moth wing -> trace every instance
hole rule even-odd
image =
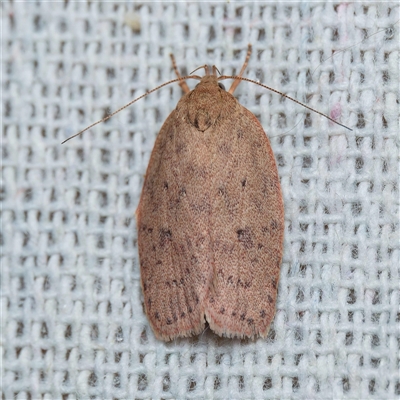
[[[245,337],[266,336],[275,312],[275,305],[283,247],[284,213],[282,196],[276,162],[268,139],[261,125],[254,115],[241,105],[239,114],[232,119],[225,119],[218,128],[217,142],[218,156],[214,158],[214,166],[215,176],[212,183],[212,189],[214,193],[213,212],[214,217],[210,222],[210,230],[213,261],[212,281],[209,288],[205,313],[212,330],[218,334],[231,337]]]
[[[266,336],[274,313],[283,238],[283,205],[276,163],[267,137],[255,116],[238,104],[233,118],[224,116],[208,129],[201,132],[174,111],[166,121],[156,141],[149,164],[137,213],[139,251],[141,267],[141,277],[146,312],[156,336],[164,340],[197,334],[203,330],[205,316],[212,330],[221,335],[243,337]]]
[[[137,212],[138,242],[141,271],[141,279],[146,313],[157,338],[168,341],[180,336],[191,336],[202,332],[205,323],[204,312],[205,298],[212,274],[209,229],[208,222],[210,211],[209,190],[207,186],[207,171],[200,172],[200,178],[195,171],[200,171],[205,162],[202,156],[204,149],[197,130],[188,124],[173,111],[164,124],[157,138],[149,163]]]

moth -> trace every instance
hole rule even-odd
[[[284,207],[276,162],[269,140],[257,118],[234,98],[233,93],[241,80],[252,82],[288,98],[344,127],[329,117],[274,89],[242,76],[247,66],[252,51],[249,44],[246,59],[238,76],[219,75],[218,68],[204,66],[205,76],[190,75],[185,77],[181,76],[172,57],[177,79],[167,82],[137,98],[105,118],[91,125],[67,140],[106,120],[146,95],[170,83],[179,82],[184,94],[163,125],[154,145],[145,177],[142,192],[136,214],[142,290],[144,297],[144,307],[155,336],[164,341],[196,335],[204,330],[207,322],[212,331],[221,336],[244,338],[266,337],[274,314],[283,248],[284,224]],[[196,79],[200,81],[193,90],[189,89],[185,79]],[[227,92],[220,80],[235,79]]]
[[[211,70],[205,66],[205,75],[193,90],[181,84],[185,93],[163,125],[154,145],[145,178],[139,205],[136,211],[141,278],[145,310],[156,337],[165,341],[198,334],[204,330],[206,321],[216,334],[230,337],[265,337],[275,313],[275,305],[283,247],[284,221],[284,206],[276,163],[268,138],[256,117],[231,95],[239,82],[235,80],[228,92],[218,80],[216,66]]]

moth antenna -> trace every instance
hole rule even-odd
[[[301,102],[277,90],[251,79],[239,76],[220,76],[217,80],[230,79],[241,80],[256,84],[271,91],[280,95],[304,107],[305,108],[310,110],[326,118],[332,122],[349,130],[350,131],[352,131],[352,129],[336,121],[325,114],[312,108]]]
[[[121,111],[125,109],[134,103],[152,93],[159,89],[172,83],[179,82],[186,79],[194,79],[201,80],[202,78],[196,75],[191,75],[189,76],[181,77],[164,83],[155,88],[148,91],[142,95],[136,98],[117,110],[105,117],[98,121],[93,123],[79,132],[71,136],[62,142],[61,145],[72,139],[80,135],[91,128],[98,124],[106,121]]]

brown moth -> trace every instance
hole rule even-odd
[[[218,82],[215,66],[212,72],[205,66],[206,74],[192,91],[182,80],[182,88],[185,93],[165,122],[156,140],[147,170],[139,205],[136,212],[141,276],[145,310],[156,337],[165,341],[202,333],[206,320],[212,331],[223,336],[244,338],[265,337],[275,313],[275,306],[283,246],[284,220],[284,208],[276,162],[268,138],[256,117],[233,97],[232,93],[240,81],[236,79],[228,92]],[[250,48],[241,74],[245,70],[250,53]]]
[[[232,95],[241,80],[251,82],[277,93],[347,129],[352,130],[320,112],[274,89],[253,80],[242,77],[251,54],[251,45],[249,45],[246,59],[238,76],[217,76],[217,68],[204,67],[206,74],[203,78],[195,75],[181,77],[172,56],[173,66],[178,78],[165,83],[145,93],[114,112],[65,140],[64,143],[116,114],[147,95],[171,83],[179,82],[184,94],[176,108],[166,120],[157,138],[147,170],[139,205],[136,212],[142,288],[146,313],[156,337],[166,341],[198,334],[204,330],[206,321],[215,333],[222,336],[245,338],[266,337],[274,314],[283,248],[284,216],[283,202],[276,163],[269,141],[260,123],[251,112],[239,104]],[[197,79],[201,82],[191,91],[184,79]],[[228,93],[219,80],[235,79]]]

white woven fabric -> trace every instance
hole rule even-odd
[[[2,399],[331,399],[394,399],[400,397],[399,356],[399,139],[399,5],[395,2],[322,3],[236,2],[179,3],[17,2],[2,2],[3,122],[2,145],[2,293]],[[160,90],[83,135],[61,146],[61,141],[148,90],[174,77],[168,53],[173,52],[180,68],[187,73],[205,63],[217,65],[222,74],[236,73],[243,63],[249,41],[254,49],[246,75],[291,95],[353,128],[352,132],[250,83],[239,84],[237,98],[261,120],[277,157],[285,204],[285,240],[276,316],[268,340],[244,341],[219,338],[208,331],[199,337],[166,343],[155,340],[142,307],[134,214],[150,153],[160,127],[181,96],[178,84]]]

